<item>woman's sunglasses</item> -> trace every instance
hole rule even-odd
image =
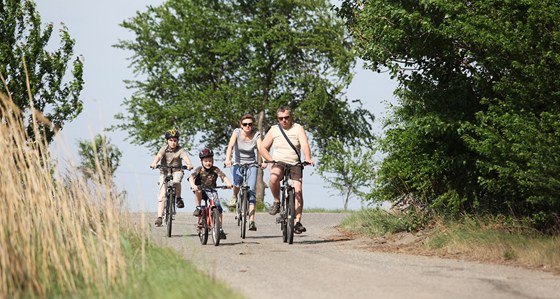
[[[241,123],[242,126],[247,127],[247,126],[251,127],[253,124],[254,123]]]

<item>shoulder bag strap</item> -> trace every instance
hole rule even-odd
[[[278,124],[278,125],[280,131],[283,135],[287,141],[289,145],[290,145],[297,155],[298,156],[298,160],[301,161],[301,158],[299,153],[295,147],[289,139],[285,132],[284,131],[281,125],[282,124]]]

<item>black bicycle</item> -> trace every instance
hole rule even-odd
[[[244,164],[239,164],[239,171],[243,179],[240,187],[240,191],[238,195],[238,199],[236,205],[236,217],[238,226],[240,226],[241,230],[241,238],[245,240],[247,225],[247,220],[249,216],[249,207],[250,187],[247,180],[251,167],[259,165],[255,162]]]
[[[293,186],[293,182],[291,176],[291,171],[292,167],[303,167],[310,164],[307,162],[298,162],[295,164],[289,164],[278,161],[264,161],[267,163],[278,164],[284,168],[284,173],[280,188],[281,193],[280,200],[280,207],[281,207],[279,215],[275,221],[280,224],[283,235],[283,242],[293,243],[295,220],[295,190]]]
[[[197,224],[196,226],[198,235],[202,245],[206,245],[208,240],[209,231],[211,230],[214,245],[217,246],[220,244],[220,232],[221,226],[220,213],[216,204],[219,200],[217,189],[229,189],[229,186],[218,186],[213,188],[198,186],[198,188],[202,191],[201,206],[201,214],[198,218]]]
[[[167,173],[165,175],[164,183],[166,187],[166,199],[164,209],[163,220],[167,227],[167,237],[171,237],[172,227],[172,222],[176,213],[176,189],[175,185],[173,181],[173,172],[176,170],[184,170],[188,169],[187,166],[175,167],[171,166],[167,166],[157,165],[156,169],[160,169]]]

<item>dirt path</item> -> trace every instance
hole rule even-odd
[[[263,213],[257,215],[258,232],[247,232],[247,238],[243,240],[239,237],[239,229],[232,213],[224,213],[224,228],[228,237],[218,246],[213,246],[211,236],[208,245],[201,245],[194,229],[195,218],[188,213],[180,213],[174,223],[174,234],[171,239],[164,236],[165,227],[151,229],[153,238],[162,244],[174,248],[211,276],[223,281],[249,298],[509,298],[560,298],[560,277],[552,274],[513,267],[483,264],[447,259],[367,251],[369,240],[347,238],[338,233],[336,226],[346,215],[335,213],[305,213],[303,222],[308,232],[295,236],[293,245],[282,242],[280,228],[275,222],[275,217]],[[149,214],[146,221],[153,222],[153,216]]]

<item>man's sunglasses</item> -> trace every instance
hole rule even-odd
[[[241,123],[241,125],[245,127],[249,126],[253,126],[253,123]]]
[[[290,116],[285,116],[283,117],[278,117],[278,119],[279,121],[288,120],[290,119]]]

